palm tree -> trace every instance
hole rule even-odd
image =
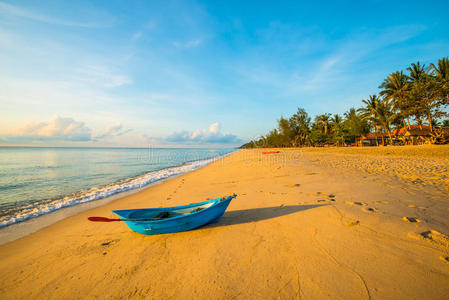
[[[418,81],[424,79],[425,79],[426,75],[428,75],[428,70],[429,72],[430,68],[425,69],[425,65],[421,65],[419,61],[415,64],[415,63],[410,64],[412,65],[406,69],[409,71],[409,78],[410,82]]]
[[[340,115],[336,114],[334,114],[334,115],[331,119],[332,124],[337,127],[340,127],[343,121],[342,117]]]
[[[419,64],[413,64],[407,69],[410,73],[410,90],[409,88],[410,109],[415,116],[419,124],[421,124],[421,117],[426,116],[431,132],[434,130],[433,119],[437,119],[447,114],[442,107],[448,103],[448,87],[449,65],[448,60],[443,58],[438,61],[438,67],[434,65],[427,69]],[[428,72],[432,69],[432,73]]]
[[[332,130],[334,134],[337,141],[337,145],[339,145],[341,141],[342,142],[344,143],[343,130],[343,120],[341,116],[337,114],[334,114],[330,121],[333,129]]]
[[[448,57],[437,60],[439,61],[438,62],[438,66],[436,66],[432,63],[431,62],[431,67],[435,73],[436,77],[441,80],[449,80],[449,61]]]
[[[396,117],[396,115],[393,110],[393,106],[391,102],[391,100],[385,98],[379,102],[378,103],[375,112],[376,116],[376,120],[387,132],[389,136],[391,146],[393,144],[391,132],[391,125],[394,121]]]
[[[375,95],[370,95],[368,99],[367,100],[363,99],[362,102],[363,103],[365,104],[365,107],[359,108],[358,110],[364,118],[375,118],[375,111],[378,104],[381,100],[378,96],[374,94]]]
[[[410,129],[409,112],[409,105],[408,101],[407,96],[409,89],[408,79],[406,75],[401,71],[396,71],[388,76],[378,88],[384,89],[380,93],[380,95],[385,97],[386,99],[391,100],[393,104],[392,107],[395,110],[399,110],[406,120]]]
[[[345,126],[351,138],[354,138],[358,136],[364,136],[369,133],[369,125],[365,119],[359,114],[355,108],[350,108],[349,111],[345,112]]]
[[[416,64],[412,63],[410,67],[406,68],[409,72],[409,92],[408,97],[409,101],[409,112],[414,115],[418,125],[422,125],[422,118],[427,110],[422,100],[423,96],[424,98],[423,92],[425,93],[426,82],[430,79],[429,74],[430,67],[426,69],[425,65],[421,65],[419,61]]]
[[[298,110],[289,120],[290,127],[292,128],[295,133],[294,142],[295,146],[299,143],[300,146],[304,145],[309,138],[310,128],[310,118],[305,110],[301,108],[298,108]]]
[[[446,58],[438,59],[438,64],[436,67],[433,63],[430,65],[433,70],[436,79],[439,85],[439,89],[442,97],[446,100],[442,102],[447,105],[449,101],[449,60],[447,56]]]
[[[331,114],[324,114],[317,116],[315,119],[316,123],[320,125],[322,129],[322,131],[326,136],[328,135],[329,123]]]
[[[376,136],[376,145],[378,145],[377,137],[378,129],[378,123],[376,119],[376,110],[381,100],[381,98],[374,94],[375,95],[370,95],[368,99],[367,100],[363,99],[362,102],[366,105],[363,107],[358,109],[358,110],[361,114],[361,116],[365,119],[370,120],[371,123],[375,130]]]

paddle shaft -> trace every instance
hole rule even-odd
[[[104,217],[88,217],[88,220],[94,222],[108,222],[125,221],[147,221],[162,220],[162,218],[158,218],[140,219],[112,219]]]

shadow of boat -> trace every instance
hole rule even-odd
[[[291,214],[310,209],[323,206],[327,206],[329,204],[320,204],[318,205],[302,205],[282,206],[278,206],[258,208],[250,209],[229,211],[224,214],[220,221],[216,223],[212,223],[204,226],[201,228],[210,228],[233,225],[248,223],[252,222],[256,222],[264,220],[276,218]]]

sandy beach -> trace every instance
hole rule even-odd
[[[405,146],[399,147],[279,149],[281,153],[262,155],[262,150],[242,150],[200,169],[101,206],[65,219],[23,238],[0,246],[0,292],[3,299],[74,299],[95,298],[106,299],[129,298],[158,299],[448,299],[449,289],[449,146]],[[89,216],[115,217],[110,210],[181,205],[233,194],[239,195],[231,203],[221,221],[192,231],[154,236],[146,236],[134,233],[123,223],[94,223],[87,220]]]

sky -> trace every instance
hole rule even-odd
[[[449,1],[439,1],[238,1],[0,1],[0,145],[75,146],[100,147],[106,146],[133,147],[159,146],[164,147],[233,147],[258,137],[275,127],[279,118],[291,116],[301,106],[312,116],[325,113],[343,113],[350,108],[360,106],[362,99],[379,92],[378,86],[387,75],[397,70],[403,70],[416,61],[427,64],[449,55]]]

